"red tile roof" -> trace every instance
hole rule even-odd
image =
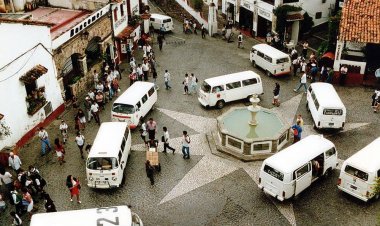
[[[343,7],[341,20],[340,23],[339,40],[344,41],[349,41],[367,43],[380,43],[380,0],[346,0]]]
[[[303,20],[304,18],[302,14],[301,13],[297,13],[295,14],[287,15],[286,18],[287,21],[292,21]]]

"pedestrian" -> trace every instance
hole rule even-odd
[[[348,72],[348,69],[346,65],[343,65],[340,70],[340,73],[339,84],[342,86],[346,85],[345,84]]]
[[[188,84],[189,86],[189,78],[187,72],[185,75],[184,81],[182,83],[184,86],[184,93],[183,93],[184,95],[189,94],[190,94],[189,91]]]
[[[203,40],[206,36],[206,29],[203,23],[201,26],[201,32],[202,38]]]
[[[6,188],[6,194],[12,204],[13,204],[11,192],[12,192],[14,188],[13,187],[13,181],[11,173],[10,173],[3,168],[1,168],[0,171],[0,184],[4,184]]]
[[[52,212],[57,212],[56,207],[53,200],[51,198],[49,194],[45,193],[44,195],[45,205],[44,204],[45,208],[45,209],[47,213]]]
[[[171,77],[169,72],[167,71],[169,70],[165,70],[164,79],[166,90],[171,89],[171,87],[169,83],[170,83]]]
[[[102,82],[100,80],[96,86],[96,93],[99,92],[103,92],[104,90],[104,86]]]
[[[143,72],[142,65],[140,64],[138,64],[138,68],[137,66],[136,70],[139,82],[140,81],[144,80],[143,79]]]
[[[163,131],[164,131],[162,138],[161,136],[161,141],[164,142],[164,151],[162,151],[166,153],[167,152],[166,149],[172,150],[172,151],[174,155],[175,149],[169,146],[169,142],[168,142],[170,138],[169,133],[167,127],[163,127]]]
[[[132,72],[135,68],[136,70],[136,63],[134,57],[131,57],[130,61],[129,65],[130,63],[130,68]]]
[[[154,118],[149,118],[148,122],[146,123],[148,134],[149,141],[150,140],[155,140],[155,135],[157,131],[157,123],[152,119]]]
[[[42,178],[42,177],[39,172],[34,166],[30,165],[29,167],[29,171],[27,173],[27,177],[32,181],[32,185],[35,189],[36,193],[38,193],[42,194],[45,186],[46,186],[46,180]]]
[[[296,124],[291,127],[293,129],[293,133],[294,137],[293,144],[297,142],[301,139],[302,127],[300,125],[301,121],[297,121]]]
[[[376,106],[376,101],[380,96],[380,90],[378,87],[374,92],[372,96],[372,102],[371,106],[374,107]]]
[[[309,45],[307,41],[304,41],[303,46],[302,44],[303,49],[302,50],[302,54],[303,58],[305,58],[306,60],[307,56],[307,52],[308,48]]]
[[[276,81],[275,85],[275,89],[274,87],[273,93],[274,95],[272,104],[278,107],[280,106],[279,96],[280,94],[280,86]]]
[[[140,119],[141,126],[140,131],[140,135],[142,139],[143,140],[145,145],[147,145],[146,137],[148,134],[147,130],[147,126],[143,119],[141,117]]]
[[[298,58],[298,54],[297,50],[293,47],[290,55],[291,56],[291,60],[294,60]]]
[[[95,97],[96,103],[98,104],[99,108],[99,110],[102,109],[104,110],[105,109],[104,104],[104,97],[102,92],[100,91],[98,91]]]
[[[311,80],[312,78],[311,83],[314,83],[316,81],[316,77],[318,72],[318,68],[316,62],[313,61],[311,64],[311,71],[310,69],[311,78]]]
[[[191,73],[189,81],[190,83],[190,94],[193,93],[195,93],[196,95],[197,91],[197,87],[198,79],[193,73]]]
[[[10,216],[11,216],[13,220],[12,225],[19,226],[23,225],[22,224],[22,221],[18,214],[16,212],[12,211],[11,213],[10,211]]]
[[[67,140],[68,136],[68,126],[64,120],[62,118],[61,123],[59,127],[60,131],[60,132],[62,136],[63,142],[65,144]]]
[[[75,141],[80,151],[81,157],[83,160],[84,158],[83,153],[83,149],[85,141],[85,138],[78,130],[77,135],[75,139]]]
[[[323,64],[321,69],[319,81],[321,82],[325,82],[328,76],[328,68],[324,65]]]
[[[99,126],[100,124],[99,111],[99,107],[97,103],[94,101],[93,100],[91,107],[91,112],[94,118],[94,119]]]
[[[48,149],[49,152],[51,150],[51,146],[48,138],[48,134],[46,130],[42,127],[40,127],[38,131],[38,137],[40,138],[41,144],[41,156],[44,156],[46,153],[46,146]]]
[[[112,91],[113,89],[114,96],[118,96],[118,94],[120,90],[119,82],[118,78],[114,78],[116,79],[113,79],[111,86]]]
[[[137,80],[137,75],[135,69],[133,69],[131,73],[129,75],[130,82],[130,86],[134,84],[133,83]]]
[[[76,196],[77,200],[77,201],[80,205],[81,201],[80,200],[80,189],[81,187],[79,179],[76,178],[71,175],[68,175],[67,178],[66,182],[66,186],[67,186],[70,192],[70,201],[73,202],[73,196]]]
[[[300,63],[298,58],[297,58],[292,61],[293,69],[293,76],[296,77],[297,75],[298,68],[300,68]]]
[[[238,36],[238,48],[241,48],[242,46],[243,40],[243,36],[241,32],[240,33]]]
[[[162,35],[158,35],[157,38],[157,43],[158,41],[160,51],[162,51],[164,36]]]
[[[9,155],[10,155],[8,159],[9,166],[18,174],[20,170],[20,166],[21,168],[22,163],[18,155],[16,155],[12,152],[10,152]]]
[[[95,88],[90,90],[89,90],[87,94],[88,98],[89,96],[91,100],[94,100],[95,99],[95,95],[96,89]]]
[[[154,167],[151,165],[149,160],[146,160],[145,166],[146,168],[147,177],[150,179],[151,185],[152,187],[154,184],[154,174],[153,176],[154,171]]]
[[[187,133],[187,131],[183,131],[182,140],[182,148],[183,158],[185,159],[189,159],[190,157],[190,148],[189,146],[190,142],[190,138]]]
[[[300,77],[300,82],[297,88],[293,90],[295,91],[293,92],[298,92],[298,90],[302,87],[304,87],[304,91],[306,94],[307,88],[307,77],[306,72],[303,72],[303,74],[301,78]]]
[[[67,161],[64,160],[65,150],[64,145],[60,142],[59,138],[56,138],[54,142],[55,143],[55,147],[56,153],[58,160],[59,164],[61,165]]]
[[[84,130],[85,128],[86,123],[86,119],[85,114],[82,109],[78,109],[77,115],[76,116],[79,120],[79,128],[80,130]]]
[[[94,86],[95,88],[98,83],[99,81],[99,76],[96,70],[94,70],[93,73],[93,78]]]
[[[142,65],[143,74],[144,78],[144,81],[147,81],[148,80],[149,68],[150,68],[149,65],[148,60],[145,59],[143,64]]]
[[[17,214],[22,215],[23,211],[22,199],[22,195],[18,193],[16,187],[14,187],[14,188],[11,192],[12,200],[11,204],[12,202],[15,206],[15,209]]]
[[[153,68],[152,70],[152,74],[153,82],[155,85],[155,89],[158,90],[159,88],[157,84],[157,76],[158,76],[156,71],[157,70]]]
[[[380,110],[380,97],[376,97],[374,109],[374,113],[378,113],[376,112]]]
[[[86,95],[85,100],[83,104],[84,110],[86,113],[87,117],[87,121],[90,122],[92,118],[91,109],[91,100],[89,96],[87,96]],[[67,140],[67,137],[64,141],[65,144]]]
[[[304,124],[304,121],[301,114],[298,114],[297,117],[296,122],[299,122],[299,126],[302,128]]]
[[[29,193],[27,188],[26,187],[22,187],[21,189],[23,197],[22,202],[23,205],[26,206],[28,215],[30,219],[32,215],[32,211],[34,210],[34,202],[30,193]]]
[[[193,30],[195,35],[197,35],[197,25],[195,21],[193,24]]]
[[[334,74],[334,70],[333,70],[330,68],[328,68],[328,76],[326,80],[326,82],[331,84],[332,83]]]

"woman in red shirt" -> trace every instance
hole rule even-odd
[[[73,196],[76,196],[77,198],[77,202],[80,203],[81,203],[79,196],[80,192],[80,184],[79,180],[71,175],[68,175],[67,178],[66,182],[66,186],[69,188],[70,192],[70,199],[71,203],[73,200]]]

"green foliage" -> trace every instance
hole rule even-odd
[[[329,18],[328,31],[328,40],[329,44],[328,47],[328,51],[335,51],[335,50],[339,28],[341,17],[341,12],[338,12],[337,15],[334,16]]]
[[[71,81],[70,80],[69,84],[74,84],[78,82],[82,77],[80,75],[76,75],[78,76],[73,77]]]
[[[299,7],[294,6],[290,5],[281,5],[273,10],[273,12],[277,19],[276,20],[276,31],[279,35],[279,36],[281,40],[284,36],[284,34],[287,22],[286,19],[289,12],[301,11],[302,9]]]
[[[320,45],[317,50],[317,55],[320,56],[321,56],[328,51],[329,43],[328,41],[323,41]]]
[[[303,14],[304,19],[302,20],[300,29],[300,33],[303,34],[309,32],[313,26],[314,25],[313,18],[309,16],[309,15],[306,11],[305,14]]]
[[[203,8],[204,3],[203,0],[192,0],[195,11],[196,10],[199,12],[201,12]]]
[[[377,177],[375,181],[374,193],[376,194],[380,194],[380,177]]]

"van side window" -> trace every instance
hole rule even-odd
[[[301,177],[307,173],[311,170],[309,166],[311,165],[308,163],[306,164],[294,172],[294,179],[297,179]]]
[[[216,86],[212,88],[212,93],[216,93],[219,92],[224,91],[224,90],[223,86]]]
[[[242,81],[243,86],[249,86],[250,85],[257,84],[257,79],[255,78],[251,78],[253,79],[247,79]]]
[[[268,56],[264,55],[264,59],[269,62],[272,63],[272,58]]]
[[[167,23],[171,22],[171,21],[170,17],[169,19],[165,19],[164,18],[163,23]]]
[[[312,98],[315,106],[318,111],[319,108],[319,103],[316,97],[314,92],[312,92],[311,95]]]
[[[312,87],[310,85],[308,89],[311,94],[312,92]]]
[[[264,58],[264,54],[259,51],[257,51],[257,55],[263,58]]]
[[[125,146],[126,142],[125,138],[123,136],[123,138],[121,145],[120,149],[121,147],[121,151],[124,151]]]
[[[277,59],[276,62],[276,64],[284,63],[289,62],[289,59],[287,58],[280,58],[282,59]]]
[[[326,159],[334,155],[335,155],[336,151],[334,147],[332,147],[332,148],[326,151],[325,153],[325,157]]]
[[[149,18],[151,19],[149,20],[154,22],[156,20],[153,18]]]
[[[143,104],[147,101],[148,97],[146,93],[142,98],[142,104]]]
[[[226,89],[228,90],[241,87],[241,82],[239,81],[237,82],[235,82],[226,84]]]
[[[140,109],[141,105],[140,101],[139,102],[138,101],[136,105],[137,109]]]
[[[155,91],[154,87],[152,87],[148,92],[149,98]]]

